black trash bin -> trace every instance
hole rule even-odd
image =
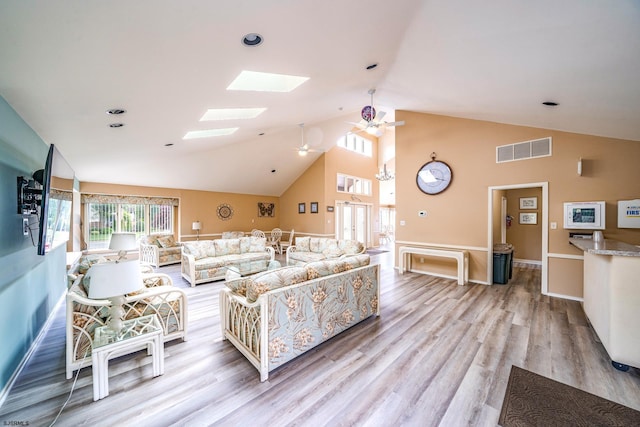
[[[493,248],[493,284],[507,284],[513,273],[513,246],[507,243],[505,244],[495,244]]]

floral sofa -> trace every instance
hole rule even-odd
[[[140,240],[140,262],[147,264],[157,268],[161,266],[178,263],[181,261],[181,244],[175,240],[172,234],[153,234],[144,236]]]
[[[66,296],[66,376],[69,380],[75,371],[84,367],[92,365],[91,348],[95,329],[106,324],[109,314],[110,300],[88,298],[88,282],[84,280],[85,274],[92,265],[97,262],[106,262],[104,258],[97,256],[84,256],[79,262],[69,273],[70,284]],[[157,273],[143,273],[151,270],[142,264],[142,277],[144,285],[144,289],[125,296],[125,318],[129,319],[146,315],[156,314],[164,330],[164,342],[180,338],[186,341],[187,323],[187,296],[183,290],[174,286],[170,277],[165,274]]]
[[[274,249],[266,245],[266,238],[252,237],[228,239],[202,240],[193,242],[185,242],[182,247],[182,262],[181,269],[182,275],[193,287],[197,284],[224,279],[228,267],[232,266],[236,268],[241,275],[247,275],[267,270],[270,262],[274,261],[275,254]]]
[[[317,238],[305,236],[307,237],[297,237],[295,241],[295,245],[290,246],[286,252],[286,261],[287,265],[304,265],[309,262],[318,261],[360,254],[364,253],[366,249],[362,243],[354,240],[338,240],[330,238]]]
[[[343,258],[312,262],[303,266],[289,266],[246,277],[229,278],[219,293],[222,336],[227,339],[259,370],[261,382],[267,380],[269,372],[356,324],[373,315],[379,316],[379,265],[371,265],[368,253]]]

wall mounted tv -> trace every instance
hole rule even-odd
[[[44,255],[56,246],[66,243],[69,239],[71,226],[72,200],[74,180],[74,171],[55,146],[51,143],[42,177],[42,198],[39,222],[38,255]]]

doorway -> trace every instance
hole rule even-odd
[[[337,211],[336,218],[336,238],[343,240],[345,239],[356,240],[363,243],[366,247],[370,247],[371,237],[371,215],[372,205],[364,203],[357,203],[346,201],[336,201],[336,207]]]
[[[493,283],[493,244],[498,243],[497,240],[502,240],[501,237],[494,238],[494,236],[502,236],[502,229],[496,230],[495,227],[502,227],[505,219],[503,215],[502,208],[503,203],[501,197],[505,190],[536,188],[541,189],[541,216],[540,220],[541,228],[541,292],[544,296],[548,294],[548,182],[540,182],[536,183],[531,183],[497,186],[492,186],[488,188],[488,228],[487,273],[487,283]],[[494,197],[500,197],[500,203],[495,203]],[[496,217],[500,217],[497,222]]]

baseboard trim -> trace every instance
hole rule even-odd
[[[574,301],[583,302],[583,298],[582,297],[578,297],[561,294],[553,293],[548,293],[545,295],[557,298],[570,300]]]
[[[45,323],[44,323],[37,336],[30,346],[28,351],[25,354],[9,380],[0,392],[0,407],[1,409],[8,395],[18,376],[24,368],[31,357],[49,329],[60,306],[66,300],[66,290],[61,296],[51,311]]]

